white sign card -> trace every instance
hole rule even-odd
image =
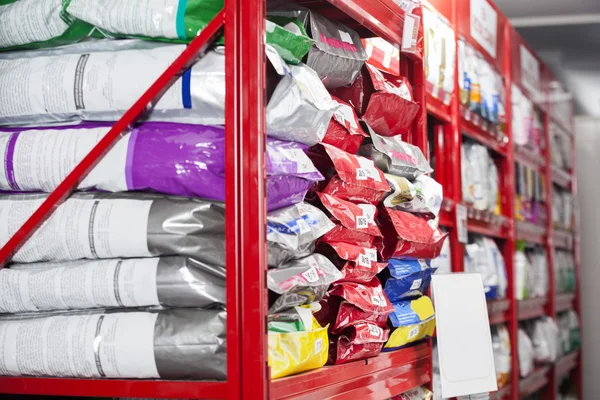
[[[538,97],[541,91],[541,81],[540,64],[533,54],[529,50],[526,46],[522,45],[520,47],[521,82],[523,87],[529,91],[533,95],[533,99],[535,102],[540,101]]]
[[[497,385],[490,328],[483,282],[480,274],[455,273],[455,274],[432,275],[432,295],[436,314],[438,353],[440,372],[440,379],[443,398],[448,398],[486,392],[497,391]]]
[[[497,13],[487,0],[470,0],[470,32],[473,39],[483,47],[494,60],[497,55],[497,22],[498,18]]]

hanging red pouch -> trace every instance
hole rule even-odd
[[[370,282],[380,272],[387,266],[387,263],[377,263],[377,250],[374,248],[369,248],[347,243],[333,243],[322,243],[316,251],[324,255],[335,264],[339,268],[343,275],[341,280],[359,282]]]
[[[358,205],[347,201],[341,200],[328,194],[318,193],[318,196],[323,206],[329,213],[332,217],[333,221],[339,224],[321,238],[321,242],[343,242],[350,243],[365,247],[372,247],[375,237],[381,237],[381,232],[375,221],[376,214],[377,210],[375,206],[368,204],[362,204]]]
[[[389,329],[381,327],[377,325],[368,323],[358,323],[345,329],[339,335],[330,335],[329,357],[328,364],[341,364],[358,360],[377,356],[381,351],[383,345],[389,336]]]
[[[326,133],[321,143],[329,144],[349,153],[354,154],[357,152],[364,139],[367,135],[361,127],[357,116],[353,107],[349,104],[332,95],[332,100],[336,101],[338,105],[331,120]]]
[[[406,78],[386,74],[367,63],[363,68],[360,75],[351,87],[345,88],[339,88],[331,93],[353,105],[358,115],[376,132],[383,136],[394,136],[408,132],[419,111],[420,106],[414,102],[410,84]]]
[[[378,219],[380,225],[383,232],[383,239],[377,242],[377,247],[382,259],[387,260],[391,258],[409,257],[420,259],[432,259],[438,257],[442,248],[444,240],[447,235],[436,227],[432,227],[427,219],[421,216],[401,211],[390,209],[386,207],[381,207]]]

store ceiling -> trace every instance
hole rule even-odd
[[[568,88],[574,95],[577,114],[600,117],[600,0],[495,0],[496,4],[511,21],[521,34],[559,78],[565,82]]]

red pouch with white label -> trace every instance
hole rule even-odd
[[[380,353],[383,345],[387,340],[389,336],[389,329],[381,327],[375,324],[361,322],[350,326],[337,335],[330,335],[329,357],[328,364],[341,364],[366,358],[375,357]]]
[[[321,310],[313,314],[322,326],[329,324],[329,331],[335,334],[340,332],[347,327],[357,323],[369,323],[386,328],[389,312],[377,313],[365,311],[341,297],[337,296],[331,296],[328,292],[320,302]]]
[[[364,139],[367,135],[362,128],[353,107],[349,104],[334,96],[331,98],[339,104],[334,113],[322,142],[323,143],[329,144],[349,153],[354,154],[357,152]]]
[[[318,193],[318,196],[324,208],[328,211],[332,218],[338,225],[328,232],[319,240],[322,242],[344,242],[358,245],[364,247],[372,247],[375,237],[381,237],[381,232],[375,221],[377,210],[375,206],[368,204],[355,204],[351,202],[342,200],[327,194]]]
[[[342,281],[369,282],[380,272],[387,267],[387,263],[381,263],[377,262],[377,250],[374,248],[369,248],[347,243],[339,243],[334,242],[330,243],[323,243],[315,251],[326,256],[339,268],[343,275]]]
[[[360,75],[352,86],[348,88],[339,88],[331,93],[353,105],[357,113],[374,131],[383,136],[393,136],[406,133],[419,113],[420,107],[413,99],[412,89],[407,79],[384,73],[367,63],[363,68]]]
[[[383,260],[387,260],[391,258],[396,258],[407,257],[421,259],[433,259],[439,256],[445,239],[447,234],[442,232],[439,228],[431,226],[433,221],[421,216],[401,211],[390,209],[386,207],[381,207],[378,219],[384,238],[376,243],[380,255]]]

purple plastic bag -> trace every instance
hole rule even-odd
[[[168,194],[225,201],[225,140],[224,127],[152,122],[139,125],[122,138],[79,186],[79,190],[122,191],[153,191]],[[4,163],[0,167],[0,191],[14,192],[49,191],[54,189],[111,127],[99,124],[86,124],[75,126],[9,129],[0,132],[0,154],[5,154]],[[305,154],[306,146],[298,143],[269,139],[267,143],[267,190],[269,211],[300,202],[314,182],[324,179]]]

